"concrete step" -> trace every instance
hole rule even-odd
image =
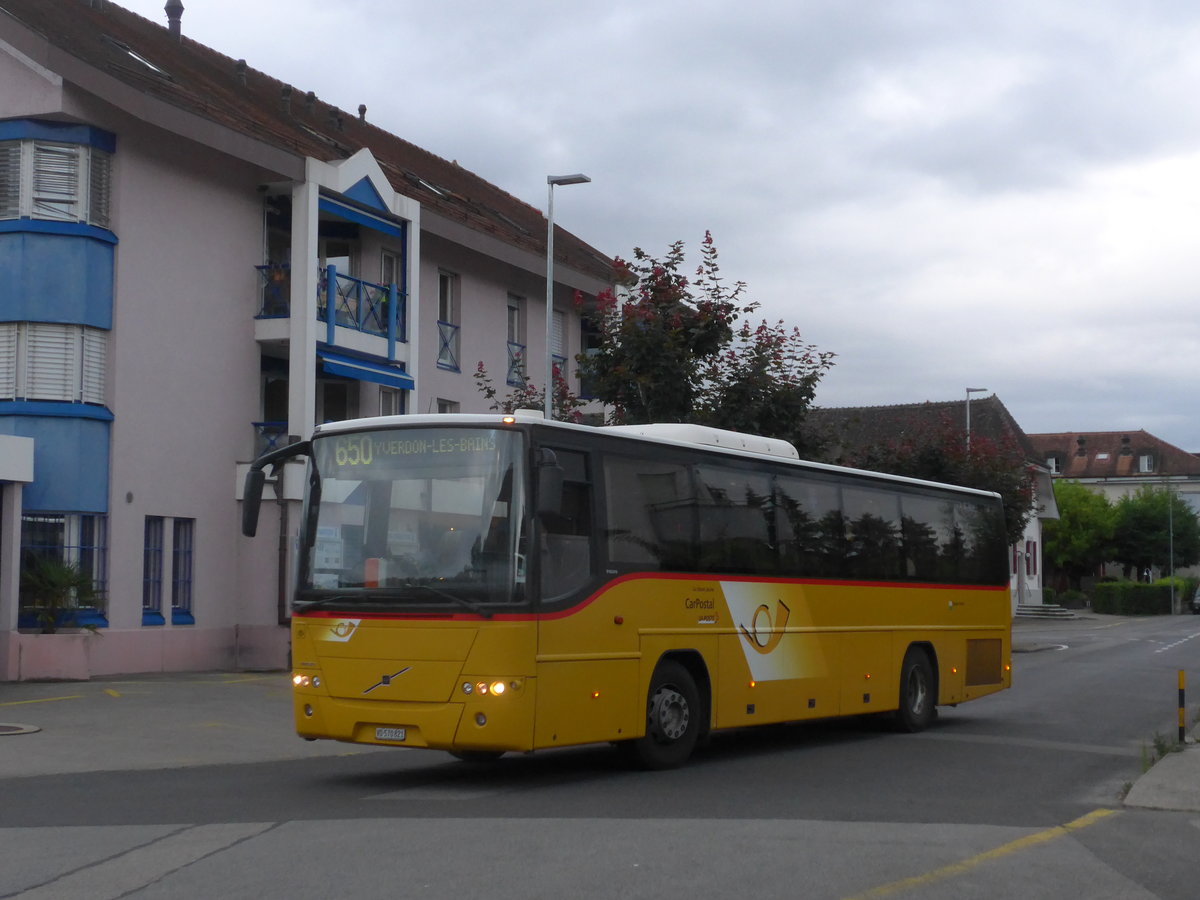
[[[1044,618],[1049,619],[1072,619],[1077,617],[1075,612],[1054,604],[1018,604],[1016,615],[1022,617]]]

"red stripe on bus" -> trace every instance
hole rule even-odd
[[[497,613],[490,616],[475,613],[359,612],[319,610],[296,613],[297,617],[340,619],[471,621],[529,621],[561,619],[579,612],[597,600],[615,586],[630,581],[655,580],[782,584],[797,586],[828,586],[932,590],[961,590],[983,592],[1009,591],[1008,585],[974,585],[915,582],[867,581],[851,581],[832,579],[791,579],[762,576],[748,576],[729,578],[709,577],[679,573],[643,573],[627,573],[609,581],[579,603],[566,609],[548,613]]]

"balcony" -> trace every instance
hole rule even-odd
[[[330,324],[329,309],[333,310],[333,325],[402,342],[407,341],[406,298],[393,284],[381,285],[336,272],[336,267],[329,266],[319,270],[316,295],[318,320]],[[289,265],[264,265],[255,267],[260,274],[260,302],[257,319],[285,318],[290,317],[291,274]]]
[[[518,387],[524,387],[526,383],[526,377],[524,369],[524,361],[526,345],[509,340],[507,344],[507,361],[508,359],[506,382],[509,386]]]
[[[459,363],[459,347],[460,325],[438,320],[437,324],[439,335],[439,351],[437,359],[438,368],[457,372],[461,371]]]

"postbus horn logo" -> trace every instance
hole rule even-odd
[[[754,610],[749,629],[743,623],[739,627],[748,644],[760,654],[768,654],[776,648],[782,639],[791,611],[783,601],[776,600],[776,613],[773,622],[770,609],[767,604],[761,604]]]

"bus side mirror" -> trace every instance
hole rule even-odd
[[[552,450],[543,448],[538,462],[536,512],[538,516],[556,515],[561,514],[563,501],[564,469],[558,465],[556,456]]]
[[[311,443],[307,441],[299,441],[265,453],[253,462],[245,477],[243,496],[242,521],[242,531],[245,536],[254,537],[256,533],[264,485],[266,481],[265,467],[270,465],[278,480],[279,489],[282,489],[283,469],[282,462],[294,457],[311,453]]]
[[[251,468],[246,475],[244,485],[242,515],[242,531],[245,536],[254,537],[256,534],[263,489],[266,479],[266,473],[260,468]]]

